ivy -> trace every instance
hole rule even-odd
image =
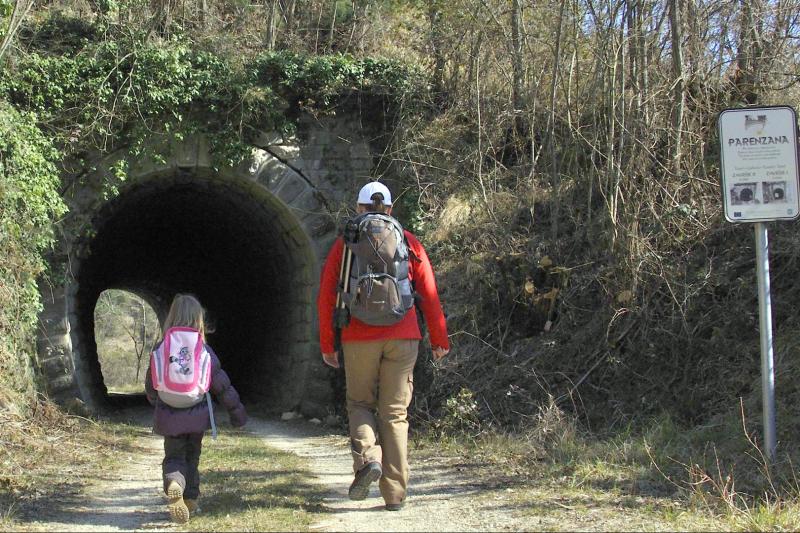
[[[64,214],[65,208],[58,191],[59,180],[56,164],[60,157],[59,153],[38,129],[35,124],[35,116],[30,113],[19,113],[5,102],[0,101],[0,194],[0,243],[10,238],[20,241],[24,255],[32,256],[52,243],[52,230],[50,226],[53,218]]]
[[[383,110],[391,114],[399,103],[421,101],[419,94],[427,85],[419,71],[399,63],[383,59],[359,59],[345,55],[311,56],[286,52],[268,52],[246,61],[233,61],[214,52],[201,49],[184,37],[176,36],[165,42],[148,41],[145,36],[122,35],[113,40],[95,41],[97,32],[62,17],[59,23],[69,26],[77,37],[70,38],[71,44],[79,41],[84,44],[76,53],[54,55],[47,50],[35,48],[0,75],[0,94],[18,107],[36,113],[44,130],[50,133],[67,156],[97,149],[104,151],[125,147],[135,151],[147,137],[160,133],[173,135],[200,132],[210,138],[218,165],[236,165],[248,154],[251,139],[261,131],[272,131],[290,135],[295,132],[300,109],[316,114],[334,113],[337,105],[354,93],[366,100],[372,98],[381,102]],[[51,20],[28,32],[32,35],[54,34]]]
[[[29,367],[26,354],[31,350],[40,303],[36,279],[45,266],[41,253],[53,242],[52,221],[65,213],[65,207],[58,192],[59,180],[56,164],[61,155],[36,126],[36,117],[30,113],[19,113],[6,102],[0,101],[0,255],[3,259],[0,264],[0,367],[11,370],[0,377],[13,388],[25,389],[25,369]]]

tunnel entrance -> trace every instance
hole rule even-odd
[[[94,312],[99,297],[106,289],[119,289],[135,293],[147,302],[163,322],[174,294],[182,292],[195,294],[207,310],[208,340],[244,400],[280,404],[295,395],[302,379],[302,357],[312,333],[310,321],[303,320],[312,304],[311,289],[317,266],[307,238],[292,210],[265,188],[247,180],[200,173],[197,169],[190,174],[181,171],[152,177],[127,188],[94,215],[91,236],[85,240],[77,268],[74,311],[78,324],[72,324],[76,377],[83,394],[100,406],[109,401],[108,388],[99,365]]]

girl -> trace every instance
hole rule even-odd
[[[163,398],[169,398],[156,392],[151,368],[147,370],[145,381],[145,387],[148,400],[155,408],[153,432],[163,436],[165,456],[162,463],[163,487],[169,501],[168,510],[172,521],[180,523],[186,523],[191,515],[198,511],[199,485],[200,481],[198,467],[204,432],[211,427],[208,401],[203,398],[197,403],[189,407],[180,408],[169,406]],[[186,294],[178,294],[174,298],[164,324],[162,341],[157,345],[156,350],[164,343],[168,330],[177,327],[182,331],[199,333],[202,342],[205,338],[204,310],[196,297]],[[210,391],[228,411],[232,426],[241,427],[246,423],[247,415],[237,393],[211,347],[204,343],[204,347],[210,356]]]

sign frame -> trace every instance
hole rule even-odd
[[[738,223],[766,222],[780,220],[796,220],[800,214],[800,154],[798,148],[797,116],[793,107],[786,105],[726,108],[718,114],[718,135],[720,151],[720,174],[722,198],[726,221]],[[763,135],[768,126],[770,135]],[[771,198],[773,203],[765,208]]]

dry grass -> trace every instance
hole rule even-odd
[[[428,434],[416,433],[412,454],[422,461],[439,454],[444,457],[456,457],[460,467],[470,469],[470,476],[486,481],[486,499],[512,499],[522,512],[539,519],[539,528],[545,530],[592,529],[601,525],[607,530],[703,530],[786,531],[800,529],[800,484],[795,476],[790,449],[785,450],[771,468],[767,467],[742,406],[712,425],[686,429],[665,415],[637,429],[632,428],[603,436],[587,432],[578,421],[551,402],[542,406],[525,427],[515,432],[506,431],[470,420],[469,431],[457,431],[465,410],[453,409],[445,415],[457,421],[439,421]],[[591,515],[587,522],[576,525],[569,517],[575,513]],[[469,405],[462,391],[460,405]]]
[[[65,413],[49,401],[39,400],[30,407],[30,412],[25,416],[6,410],[0,411],[0,524],[13,524],[15,515],[23,511],[28,502],[79,489],[85,476],[91,471],[107,464],[114,464],[121,451],[129,449],[134,435],[128,426],[97,422]]]

